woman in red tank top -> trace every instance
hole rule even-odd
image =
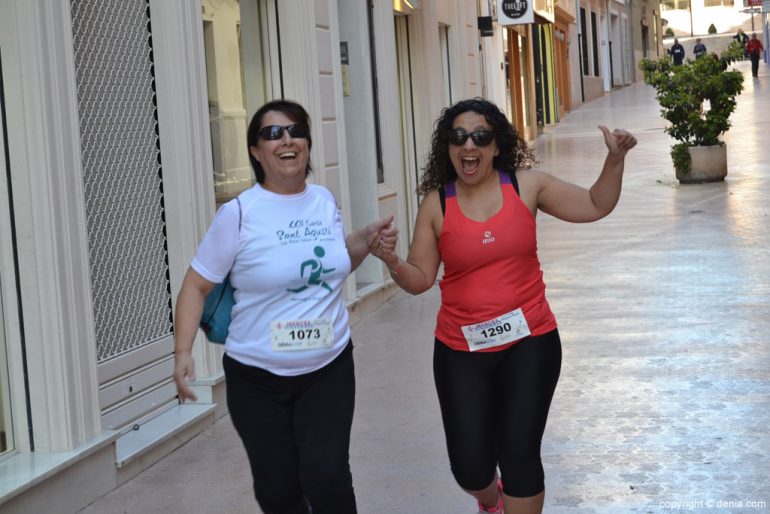
[[[476,498],[480,512],[539,513],[543,508],[544,484],[540,447],[551,399],[560,373],[561,347],[554,317],[548,305],[537,250],[535,221],[538,210],[569,222],[591,222],[610,214],[619,199],[626,153],[637,144],[631,133],[599,126],[609,153],[599,176],[590,189],[571,184],[545,172],[527,169],[534,159],[530,149],[498,107],[484,99],[464,100],[443,111],[433,134],[431,153],[417,192],[422,197],[408,258],[403,260],[372,245],[372,252],[385,261],[395,282],[406,291],[418,295],[433,286],[441,263],[445,266],[441,283],[442,303],[437,318],[434,346],[434,376],[439,399],[452,472],[461,487]]]

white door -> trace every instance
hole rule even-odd
[[[6,123],[5,102],[3,82],[3,71],[0,65],[0,219],[0,288],[0,456],[14,449],[14,440],[12,427],[9,373],[6,344],[5,306],[7,302],[15,302],[14,294],[16,282],[13,267],[13,259],[14,255],[11,219],[11,199],[7,181],[9,165],[6,155],[6,138],[5,131]]]

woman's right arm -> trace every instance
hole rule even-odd
[[[439,196],[437,191],[432,191],[423,200],[418,210],[414,234],[407,259],[403,260],[395,253],[389,254],[382,257],[390,272],[392,278],[401,288],[413,295],[419,294],[431,288],[435,282],[440,262],[440,254],[438,248],[438,235],[440,231],[440,224],[443,217],[441,212]]]
[[[174,333],[175,337],[175,366],[174,377],[180,402],[184,403],[188,398],[194,401],[198,398],[188,386],[189,382],[195,379],[194,363],[191,352],[201,317],[206,295],[214,288],[215,284],[204,278],[192,268],[188,268],[184,278],[182,286],[177,298],[175,313]]]

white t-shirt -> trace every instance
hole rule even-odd
[[[231,324],[225,346],[226,353],[241,363],[262,368],[278,375],[295,376],[322,368],[342,352],[350,338],[348,315],[343,296],[343,286],[351,270],[351,261],[346,247],[342,216],[331,193],[320,185],[308,184],[302,193],[291,195],[274,194],[257,184],[239,195],[241,206],[241,224],[239,232],[239,208],[236,200],[229,201],[219,209],[211,226],[204,237],[191,264],[192,268],[210,282],[221,283],[230,272],[230,280],[235,290]],[[333,340],[330,347],[288,351],[274,350],[271,339],[271,321],[314,320],[330,319],[333,330]]]

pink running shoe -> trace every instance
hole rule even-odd
[[[492,513],[503,514],[504,510],[503,503],[503,498],[502,483],[499,477],[497,481],[498,499],[498,504],[494,507],[486,507],[480,502],[478,502],[479,514]]]

